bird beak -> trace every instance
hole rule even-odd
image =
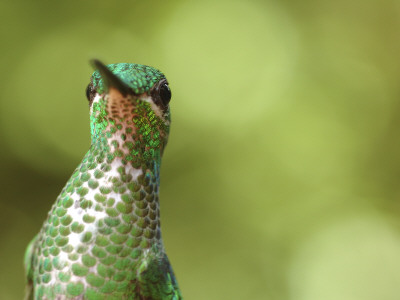
[[[95,70],[96,68],[100,73],[106,89],[108,92],[113,88],[119,91],[124,97],[127,96],[130,91],[130,88],[119,78],[108,69],[106,65],[105,65],[97,59],[94,59],[90,61],[93,66]]]

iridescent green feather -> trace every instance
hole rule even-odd
[[[33,287],[33,275],[34,253],[33,253],[38,236],[36,235],[28,245],[24,256],[24,264],[27,280],[26,287],[25,300],[28,300],[33,299],[33,295],[32,291]]]
[[[91,147],[59,195],[40,232],[28,246],[24,261],[28,280],[27,297],[34,299],[87,299],[91,300],[114,299],[172,299],[181,299],[181,295],[162,243],[160,228],[158,194],[161,157],[168,138],[170,117],[168,108],[163,107],[163,115],[156,114],[149,102],[141,99],[150,96],[151,89],[165,77],[162,73],[151,67],[135,64],[113,64],[108,66],[109,70],[133,92],[116,103],[109,103],[107,82],[98,71],[94,72],[91,83],[94,91],[100,95],[95,102],[91,99],[91,111],[90,120],[92,139]]]
[[[135,94],[141,94],[148,91],[154,84],[165,77],[160,71],[151,67],[143,65],[138,64],[122,63],[117,64],[111,64],[107,65],[108,69],[118,76],[118,78],[133,90]],[[95,89],[100,93],[104,92],[105,88],[104,81],[99,71],[95,71],[92,76],[92,81]]]
[[[140,266],[138,270],[139,272],[138,280],[140,289],[139,290],[140,295],[145,299],[168,299],[175,300],[182,299],[179,289],[168,259],[166,255],[159,256],[150,257],[144,262]]]

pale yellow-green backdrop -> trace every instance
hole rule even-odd
[[[400,293],[400,2],[388,0],[254,1],[5,1],[1,1],[0,143],[0,299],[22,299],[24,287],[22,259],[25,246],[39,229],[57,195],[89,146],[88,106],[84,92],[92,70],[87,60],[97,57],[106,63],[133,62],[155,66],[166,74],[172,90],[172,129],[162,168],[161,195],[163,237],[185,299],[191,300],[248,299],[294,300],[399,300]]]

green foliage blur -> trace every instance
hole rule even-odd
[[[39,229],[57,195],[89,147],[88,106],[84,92],[92,71],[88,59],[98,58],[107,63],[132,62],[156,66],[167,75],[173,94],[171,104],[173,121],[169,143],[163,161],[161,187],[161,210],[164,241],[185,299],[361,300],[400,299],[400,2],[387,0],[251,1],[1,1],[0,144],[0,299],[22,299],[24,291],[23,253],[27,244]]]

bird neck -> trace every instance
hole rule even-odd
[[[137,99],[123,98],[118,100],[117,104],[109,100],[109,95],[97,95],[91,107],[90,121],[92,141],[92,148],[107,155],[108,162],[112,162],[115,159],[119,160],[124,165],[130,165],[134,168],[147,168],[152,169],[160,166],[162,153],[165,146],[167,137],[160,131],[168,131],[163,124],[158,124],[149,104],[144,101],[140,101]]]
[[[134,119],[130,121],[120,115],[108,115],[106,110],[94,107],[100,111],[97,115],[91,116],[92,142],[91,147],[83,162],[94,168],[92,175],[98,181],[98,186],[92,191],[96,204],[93,208],[97,211],[96,216],[105,221],[99,224],[99,232],[110,229],[101,229],[103,225],[116,226],[122,240],[127,238],[128,246],[140,249],[146,249],[153,248],[162,249],[161,233],[160,228],[159,197],[161,150],[157,148],[150,152],[142,138],[143,134],[138,131],[138,127]]]
[[[130,157],[135,149],[126,149],[123,143],[115,143],[115,139],[109,139],[100,135],[97,142],[93,144],[84,159],[80,168],[88,168],[92,179],[88,181],[91,195],[84,197],[93,200],[94,205],[90,208],[97,220],[98,231],[107,235],[114,226],[117,232],[116,242],[125,241],[130,248],[145,249],[163,249],[162,244],[160,226],[159,197],[160,171],[160,160],[154,160],[135,167]],[[94,181],[91,187],[91,180]]]

